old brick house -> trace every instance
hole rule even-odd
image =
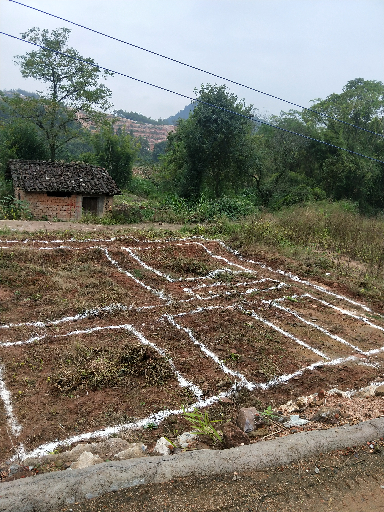
[[[40,161],[10,160],[8,164],[6,175],[13,181],[14,192],[17,199],[29,202],[30,210],[34,217],[52,220],[61,220],[65,221],[79,219],[85,211],[100,217],[111,208],[113,201],[113,196],[121,193],[116,184],[105,169],[82,163],[67,163]]]

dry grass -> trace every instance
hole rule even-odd
[[[384,297],[384,219],[379,217],[374,218],[364,217],[352,211],[348,211],[348,205],[342,204],[319,203],[311,205],[293,207],[277,213],[265,213],[240,224],[222,225],[222,229],[231,245],[245,254],[254,256],[261,253],[272,258],[285,257],[291,260],[287,263],[291,269],[306,275],[319,276],[328,276],[329,280],[339,281],[352,292],[370,299],[382,301]]]

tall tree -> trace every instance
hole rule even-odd
[[[113,73],[101,71],[93,59],[82,57],[77,50],[67,46],[70,30],[66,28],[55,29],[50,32],[45,29],[33,28],[22,34],[22,38],[37,45],[37,49],[15,58],[15,63],[20,66],[22,76],[26,79],[30,77],[40,81],[47,85],[46,91],[39,91],[39,98],[25,97],[18,94],[8,97],[2,93],[3,105],[11,114],[13,118],[20,118],[32,122],[45,137],[49,150],[51,160],[55,160],[58,152],[69,141],[78,136],[78,125],[81,121],[99,125],[104,119],[103,113],[111,106],[109,102],[111,92],[104,84],[99,82],[100,78],[105,78]]]
[[[106,168],[111,176],[119,187],[123,188],[129,185],[132,175],[132,171],[133,165],[140,148],[140,144],[130,135],[119,130],[116,134],[111,126],[107,126],[90,136],[90,143],[94,149],[94,153],[89,152],[81,155],[80,157],[83,161]]]
[[[187,120],[180,120],[175,131],[168,134],[168,140],[166,156],[164,163],[168,173],[168,178],[173,180],[177,185],[180,194],[187,198],[196,198],[202,193],[211,197],[219,197],[225,194],[237,191],[250,181],[255,163],[255,147],[252,141],[253,124],[250,118],[253,112],[253,106],[247,106],[232,93],[228,92],[226,86],[208,85],[201,87],[195,108]]]
[[[356,78],[345,85],[341,93],[333,93],[324,100],[317,100],[312,109],[350,124],[340,123],[329,117],[326,117],[306,111],[301,115],[307,124],[311,123],[317,128],[319,137],[327,142],[379,160],[384,160],[384,84],[379,81]],[[350,199],[358,202],[364,208],[369,207],[382,208],[384,204],[384,165],[356,155],[325,146],[322,150],[321,173],[322,186],[329,196],[338,199]],[[353,125],[370,131],[364,131],[349,125]]]

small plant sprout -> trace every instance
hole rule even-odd
[[[154,430],[158,428],[158,425],[157,424],[153,422],[150,422],[146,424],[143,428],[149,430]]]
[[[176,446],[170,439],[165,436],[163,436],[166,441],[174,448],[176,448]]]
[[[267,418],[271,419],[279,417],[274,412],[271,405],[270,405],[260,414]]]
[[[208,435],[212,438],[214,442],[218,441],[221,442],[222,438],[212,424],[221,421],[219,420],[210,420],[207,411],[203,413],[196,408],[191,412],[187,412],[184,406],[182,406],[183,414],[184,418],[189,421],[191,425],[194,430],[192,433],[198,435]]]

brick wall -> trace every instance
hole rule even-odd
[[[45,193],[31,192],[25,192],[20,189],[16,189],[15,194],[16,198],[28,202],[30,211],[35,218],[42,219],[67,221],[80,219],[82,215],[82,196],[74,194],[68,197],[49,196]],[[100,202],[104,207],[98,213],[101,215],[109,211],[113,203],[113,196],[107,196],[100,199],[104,199]]]

